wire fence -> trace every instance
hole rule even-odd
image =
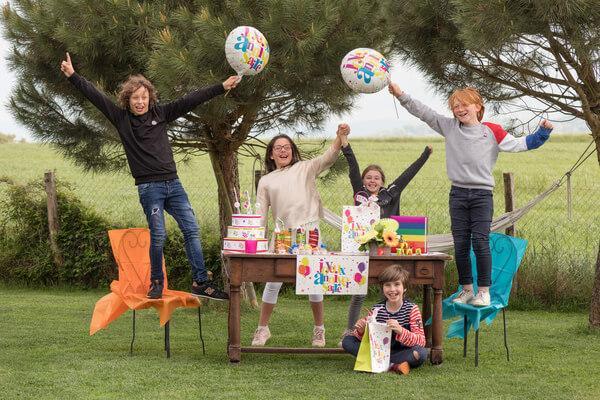
[[[519,284],[527,285],[528,293],[553,298],[560,303],[563,293],[580,291],[583,297],[589,299],[600,237],[600,208],[597,203],[600,190],[600,170],[592,157],[584,167],[573,173],[568,184],[564,182],[558,190],[536,206],[516,223],[516,236],[528,239],[529,245],[521,267]],[[128,173],[112,174],[83,174],[78,170],[65,167],[55,169],[57,180],[67,184],[79,199],[116,226],[146,226],[145,216],[139,203],[137,191]],[[498,217],[505,211],[503,172],[514,172],[515,209],[547,189],[562,176],[565,170],[553,169],[552,165],[571,166],[576,158],[572,154],[563,154],[558,143],[550,161],[538,157],[504,155],[494,173],[496,184],[494,191],[494,216]],[[434,161],[429,161],[403,192],[401,200],[401,214],[406,215],[424,215],[428,217],[430,234],[450,233],[450,220],[448,210],[448,196],[450,185],[443,168],[443,158],[438,156]],[[187,192],[202,230],[204,240],[218,241],[218,205],[216,181],[205,160],[189,167],[180,166],[180,178]],[[324,207],[341,216],[342,206],[352,204],[352,192],[348,177],[344,173],[318,182],[318,188]],[[376,150],[385,170],[402,171],[422,150],[421,143],[405,151],[416,156],[410,159],[398,156],[398,149],[381,143]],[[331,251],[340,249],[340,232],[323,222],[321,228],[324,242]],[[252,160],[240,160],[240,188],[251,190],[253,183]],[[368,144],[362,144],[355,149],[358,159],[369,160],[374,158]],[[176,229],[176,223],[170,216],[166,221],[169,229]],[[452,284],[455,279],[455,269],[451,267],[448,281]],[[577,144],[577,157],[586,144]],[[540,159],[549,166],[540,168]],[[388,146],[390,155],[385,159]],[[436,154],[444,153],[436,148]]]
[[[566,182],[553,194],[535,207],[516,224],[516,235],[529,240],[529,248],[538,252],[551,253],[560,257],[554,262],[564,264],[575,258],[594,258],[600,234],[600,207],[596,206],[600,185],[598,180],[582,179],[575,174],[571,179],[571,189],[569,194]],[[127,177],[96,175],[76,182],[70,181],[71,187],[81,199],[110,221],[123,225],[145,226],[145,218],[139,203],[137,192]],[[450,233],[450,220],[448,210],[448,196],[450,184],[443,174],[436,180],[429,179],[416,185],[409,185],[401,197],[401,214],[406,215],[424,215],[429,218],[429,234]],[[182,180],[202,229],[211,232],[218,232],[218,201],[216,197],[217,187],[213,175],[206,174],[200,179]],[[344,175],[332,181],[318,182],[318,188],[324,206],[332,211],[341,215],[342,206],[352,204],[352,191]],[[537,176],[515,176],[515,207],[525,203],[552,184],[552,179],[542,180]],[[496,177],[497,186],[494,191],[494,217],[498,216],[505,211],[503,177],[498,173]],[[322,222],[323,239],[329,249],[338,250],[340,245],[340,232]],[[241,188],[250,188],[252,184],[251,177],[241,177]],[[174,219],[168,218],[167,223],[171,228],[175,227]],[[57,174],[60,180],[60,170]]]

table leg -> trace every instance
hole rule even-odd
[[[229,308],[228,327],[228,355],[230,362],[235,363],[240,362],[241,358],[240,333],[240,325],[241,321],[240,308],[240,289],[241,283],[236,279],[231,279],[235,274],[231,273],[230,276]],[[230,265],[232,272],[235,268],[233,264],[237,262],[232,261]],[[241,264],[235,267],[241,267]]]
[[[423,285],[423,312],[422,319],[425,324],[431,317],[431,285]],[[431,324],[427,325],[427,323],[424,328],[426,340],[426,347],[431,348],[432,346],[432,338],[431,334],[432,334]]]
[[[430,356],[431,362],[433,364],[440,364],[443,362],[442,333],[442,294],[443,290],[440,288],[434,288],[434,302],[433,307],[432,330],[432,344]]]

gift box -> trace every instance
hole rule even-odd
[[[402,236],[402,241],[406,242],[408,248],[413,255],[420,252],[422,254],[427,253],[427,228],[428,218],[424,216],[391,216],[389,217],[397,221],[399,225],[396,233]]]

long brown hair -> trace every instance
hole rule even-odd
[[[266,148],[265,161],[265,169],[267,174],[277,169],[275,162],[271,157],[273,152],[274,145],[277,140],[283,138],[288,140],[290,144],[292,152],[292,160],[288,166],[290,166],[301,160],[301,157],[298,148],[292,139],[288,135],[284,134],[280,134],[272,138],[268,144]]]
[[[148,91],[149,97],[149,108],[153,106],[157,101],[157,94],[156,90],[151,82],[141,74],[136,75],[132,75],[125,81],[121,84],[121,88],[118,94],[118,101],[122,108],[129,109],[129,103],[131,95],[141,87],[145,87]]]

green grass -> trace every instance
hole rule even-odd
[[[387,373],[375,375],[352,372],[353,359],[346,355],[289,355],[243,354],[241,365],[230,365],[226,357],[226,306],[211,304],[203,310],[204,337],[207,345],[207,354],[203,356],[198,344],[196,310],[176,310],[171,331],[172,358],[166,360],[162,347],[162,334],[156,313],[152,309],[139,312],[135,349],[133,357],[128,355],[131,330],[131,313],[125,314],[104,331],[88,337],[88,327],[94,304],[104,293],[99,291],[37,290],[1,286],[0,294],[0,399],[151,399],[227,398],[260,399],[300,398],[306,399],[343,398],[395,399],[399,398],[444,399],[462,398],[521,399],[597,399],[600,387],[597,375],[600,362],[600,335],[586,329],[586,315],[579,313],[562,313],[507,311],[511,362],[506,362],[502,338],[502,327],[499,319],[490,326],[484,326],[480,335],[480,367],[473,367],[472,336],[467,360],[462,358],[462,340],[444,340],[444,362],[440,367],[427,365],[404,376]],[[311,334],[311,319],[307,299],[294,297],[281,299],[272,319],[273,345],[307,346]],[[325,304],[328,345],[334,345],[344,325],[348,302],[338,299],[327,299]],[[258,311],[245,308],[242,313],[242,345],[248,345],[258,318]]]

